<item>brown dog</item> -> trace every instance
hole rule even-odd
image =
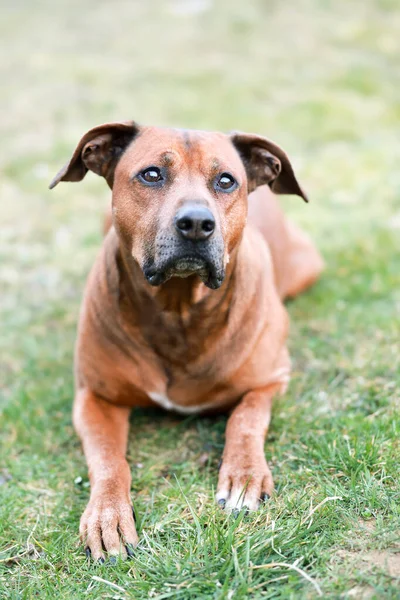
[[[57,174],[50,187],[61,181],[81,181],[89,170],[103,176],[112,190],[112,226],[89,277],[82,307],[76,351],[76,393],[73,416],[74,425],[82,441],[89,468],[92,495],[81,520],[80,534],[95,559],[104,560],[103,547],[110,554],[129,554],[138,541],[130,499],[131,474],[125,458],[130,408],[157,405],[186,414],[234,409],[227,423],[225,448],[218,481],[217,502],[227,509],[246,507],[254,509],[273,492],[273,480],[264,455],[264,442],[270,419],[273,396],[286,390],[291,366],[286,345],[288,318],[281,299],[298,293],[314,282],[322,270],[323,262],[306,235],[285,219],[272,192],[297,195],[306,200],[286,154],[274,143],[257,135],[211,133],[139,126],[133,122],[120,122],[97,126],[82,137],[69,163]]]

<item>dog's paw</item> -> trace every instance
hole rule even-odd
[[[274,486],[272,476],[269,468],[264,456],[256,457],[251,459],[238,457],[234,459],[223,460],[220,469],[216,497],[218,504],[228,512],[234,512],[242,509],[257,510],[261,503],[269,499],[273,491]]]
[[[80,538],[86,549],[86,555],[101,563],[105,561],[104,550],[108,553],[111,562],[115,562],[117,557],[124,559],[128,556],[132,556],[133,551],[139,540],[135,525],[135,516],[132,505],[123,498],[119,498],[114,495],[102,494],[92,497],[80,520]]]

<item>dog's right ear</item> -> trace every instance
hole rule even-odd
[[[132,121],[103,124],[88,131],[81,139],[74,152],[70,161],[59,171],[50,184],[49,188],[52,189],[61,181],[77,182],[82,180],[85,176],[88,170],[104,177],[111,189],[113,185],[114,173],[117,164],[120,158],[127,147],[139,132],[139,126]]]

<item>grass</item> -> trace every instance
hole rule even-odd
[[[398,37],[400,9],[396,0],[265,2],[261,0],[116,2],[40,1],[4,4],[0,29],[3,110],[0,115],[1,201],[0,210],[1,350],[0,597],[6,599],[163,598],[200,599],[399,598],[400,580],[400,401],[400,271],[399,264],[400,188],[399,160],[400,74]],[[267,134],[288,149],[312,202],[308,207],[295,198],[282,198],[286,211],[311,233],[326,258],[327,269],[317,287],[288,305],[292,324],[290,344],[295,369],[289,392],[275,406],[266,452],[277,486],[277,496],[258,514],[232,521],[215,508],[213,496],[226,419],[183,419],[161,413],[134,413],[128,454],[133,474],[132,494],[139,519],[141,542],[134,560],[114,566],[89,565],[77,542],[78,522],[89,496],[85,463],[71,424],[72,355],[77,315],[84,281],[101,241],[100,221],[110,196],[103,182],[91,175],[81,185],[63,185],[50,194],[46,184],[68,157],[81,134],[96,123],[130,117],[142,122],[224,130],[236,129]]]

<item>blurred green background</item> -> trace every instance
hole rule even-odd
[[[0,466],[0,597],[10,598],[148,598],[309,598],[319,593],[332,598],[399,598],[399,550],[400,216],[400,6],[397,0],[301,0],[281,3],[276,0],[46,1],[2,1],[0,27],[0,220],[1,417],[2,456]],[[76,320],[85,278],[101,242],[101,217],[111,195],[103,181],[90,174],[81,184],[61,185],[51,193],[46,187],[85,131],[100,122],[132,118],[142,123],[227,131],[240,130],[268,135],[286,149],[312,202],[307,206],[295,197],[280,199],[285,210],[311,234],[324,255],[328,267],[317,287],[289,305],[294,375],[288,394],[277,404],[266,450],[277,485],[277,498],[252,521],[226,522],[212,505],[218,459],[223,447],[224,419],[177,419],[155,413],[134,415],[129,453],[133,474],[133,495],[141,521],[142,545],[135,560],[110,570],[88,566],[77,544],[78,519],[89,497],[85,463],[71,425],[72,359]],[[299,566],[316,582],[317,588],[290,566],[254,570],[252,566],[273,562]],[[328,501],[307,521],[312,507],[335,495],[341,500]],[[84,479],[83,487],[73,483],[78,475]]]

